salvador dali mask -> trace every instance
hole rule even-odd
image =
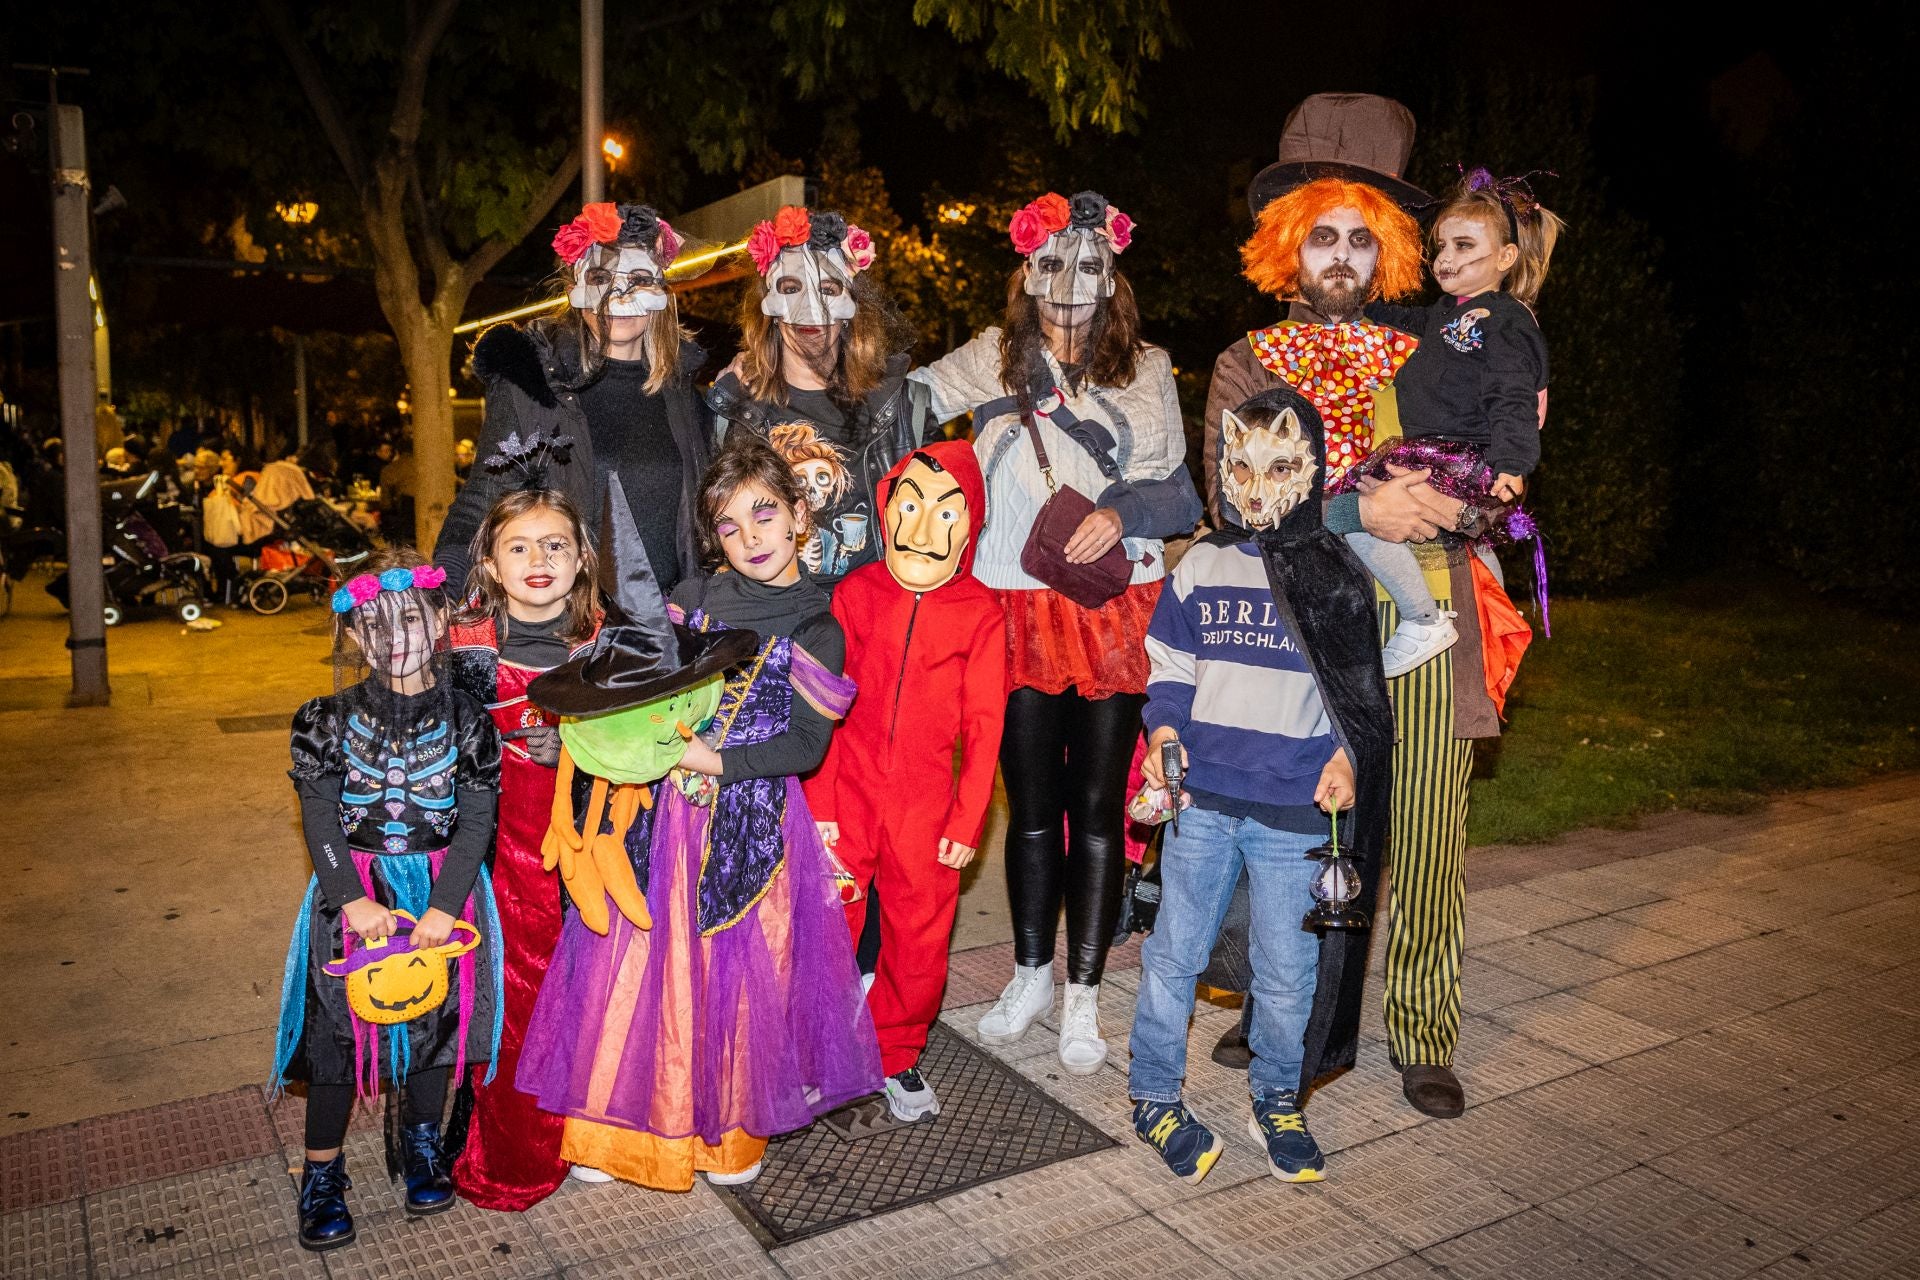
[[[894,482],[884,507],[885,564],[901,587],[917,593],[931,591],[950,581],[960,569],[962,557],[973,531],[973,517],[960,484],[933,457],[916,452]]]
[[[1269,419],[1255,418],[1251,426],[1228,409],[1222,415],[1222,492],[1249,530],[1269,529],[1311,493],[1316,466],[1311,443],[1306,439],[1294,410],[1286,409]]]
[[[574,283],[567,300],[573,308],[584,311],[598,311],[604,297],[607,315],[627,317],[643,316],[664,310],[667,305],[666,274],[650,251],[640,247],[594,245],[573,265]]]

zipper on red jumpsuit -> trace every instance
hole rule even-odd
[[[917,621],[917,613],[924,593],[916,593],[903,647],[900,671],[896,683],[896,688],[889,733],[889,764],[891,764],[891,754],[897,731],[898,715],[904,683],[904,679],[907,672],[911,641]]]

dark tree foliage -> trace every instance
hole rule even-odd
[[[1532,179],[1537,196],[1567,221],[1537,312],[1550,352],[1549,410],[1530,504],[1547,535],[1551,573],[1557,586],[1602,587],[1646,567],[1660,554],[1668,522],[1673,459],[1684,425],[1679,403],[1683,356],[1660,244],[1648,227],[1611,204],[1589,140],[1592,112],[1587,85],[1551,82],[1516,73],[1458,85],[1425,108],[1410,177],[1437,195],[1459,180],[1458,166],[1484,165],[1501,177],[1552,169]]]

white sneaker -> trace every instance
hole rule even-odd
[[[705,1172],[703,1175],[708,1183],[715,1186],[734,1186],[750,1184],[759,1177],[763,1169],[763,1162],[757,1161],[747,1169],[734,1173]]]
[[[1015,976],[991,1010],[977,1024],[977,1033],[983,1043],[991,1045],[1011,1044],[1023,1037],[1034,1020],[1051,1010],[1053,999],[1052,961],[1037,967],[1016,966]]]
[[[1100,1035],[1097,1005],[1099,986],[1067,983],[1060,1030],[1059,1059],[1069,1073],[1080,1075],[1092,1074],[1103,1066],[1108,1056],[1108,1044]]]
[[[894,1118],[904,1123],[911,1123],[940,1115],[939,1102],[930,1084],[925,1081],[915,1066],[887,1078],[885,1084],[885,1093],[889,1110]]]
[[[1442,611],[1434,623],[1424,624],[1402,618],[1382,651],[1384,674],[1388,679],[1404,675],[1448,650],[1457,642],[1459,636],[1453,620],[1458,615],[1451,611]]]
[[[592,1167],[574,1163],[570,1168],[568,1177],[574,1180],[590,1184],[600,1184],[612,1182],[616,1180],[613,1175]]]

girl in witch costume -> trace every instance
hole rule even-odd
[[[383,1080],[403,1089],[401,1143],[408,1213],[425,1215],[452,1207],[453,1191],[440,1147],[440,1123],[450,1072],[493,1060],[500,1034],[503,987],[499,922],[484,858],[490,843],[500,775],[500,737],[484,706],[454,686],[447,668],[447,624],[440,589],[445,575],[408,548],[383,550],[334,594],[336,670],[365,665],[365,678],[304,704],[293,718],[292,773],[314,870],[288,952],[273,1081],[307,1081],[306,1158],[300,1193],[300,1243],[311,1250],[343,1246],[355,1236],[344,1193],[350,1187],[341,1148],[355,1094],[373,1097]],[[389,947],[406,962],[394,981],[422,972],[426,985],[365,1003],[353,993],[370,989],[369,955]],[[424,952],[447,945],[474,941],[439,982]],[[357,658],[345,657],[349,637]]]
[[[500,324],[485,331],[472,348],[473,370],[486,386],[486,420],[477,448],[481,458],[496,453],[508,438],[566,435],[573,447],[550,462],[550,487],[565,493],[581,511],[597,519],[606,475],[619,474],[658,578],[667,589],[699,564],[691,527],[699,480],[712,451],[705,413],[692,382],[705,357],[681,326],[667,273],[687,242],[647,205],[594,203],[558,231],[553,242],[567,309],[520,326]],[[480,473],[462,488],[445,518],[433,558],[458,584],[467,581],[473,536],[508,483],[502,476]]]
[[[559,882],[543,863],[542,844],[553,802],[559,750],[558,719],[529,702],[525,689],[536,676],[565,662],[572,648],[591,640],[597,621],[594,553],[581,515],[565,494],[547,487],[552,456],[568,450],[565,437],[540,437],[524,442],[511,435],[482,466],[508,483],[474,537],[467,609],[451,629],[454,685],[485,705],[502,737],[499,813],[491,866],[503,930],[505,1001],[501,1043],[492,1065],[474,1069],[457,1099],[448,1145],[453,1148],[464,1117],[469,1123],[451,1175],[460,1195],[482,1208],[520,1212],[543,1200],[566,1177],[568,1166],[560,1153],[562,1123],[512,1086],[521,1043],[563,922]]]
[[[646,570],[643,551],[617,518],[602,561],[612,618],[588,651],[533,684],[529,696],[563,715],[561,781],[549,842],[577,909],[569,915],[521,1055],[516,1085],[567,1119],[563,1151],[576,1165],[661,1190],[689,1190],[696,1171],[721,1184],[756,1178],[767,1140],[883,1086],[879,1057],[831,864],[795,775],[816,767],[855,690],[839,673],[844,642],[821,587],[801,576],[797,554],[807,508],[790,466],[751,435],[722,448],[703,485],[701,530],[731,571],[678,589],[670,617]]]

